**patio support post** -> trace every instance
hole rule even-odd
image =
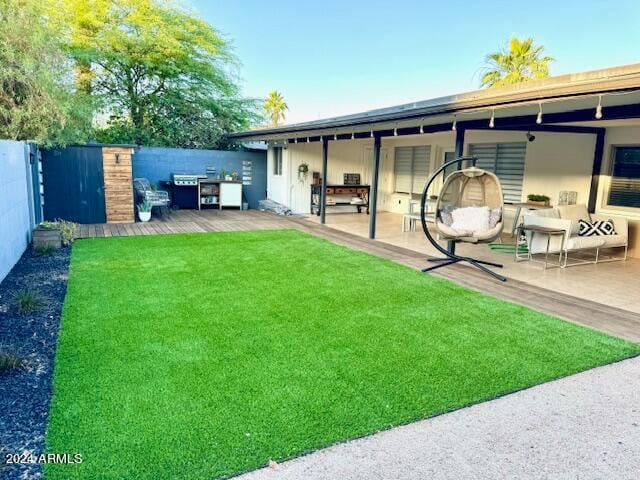
[[[461,158],[464,154],[464,146],[465,128],[458,127],[456,131],[455,142],[455,154],[456,158]],[[456,241],[449,240],[447,243],[447,249],[450,254],[455,254]],[[458,162],[457,169],[462,169],[462,162]]]
[[[588,203],[588,209],[589,213],[594,213],[595,211],[598,192],[599,182],[601,172],[604,148],[604,144],[606,129],[602,128],[596,134],[596,141],[594,151],[594,157]]]
[[[374,136],[373,161],[372,178],[372,185],[370,203],[370,214],[369,237],[371,239],[375,239],[376,223],[377,209],[378,189],[380,162],[381,138],[377,132]]]
[[[322,138],[322,162],[321,193],[320,218],[320,223],[325,225],[326,211],[326,193],[328,165],[328,139],[326,136]]]

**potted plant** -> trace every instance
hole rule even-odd
[[[148,222],[151,218],[151,214],[152,206],[150,202],[146,200],[138,204],[138,214],[140,221],[144,222]]]
[[[33,231],[33,246],[35,249],[52,248],[58,249],[62,246],[68,246],[74,241],[77,225],[76,223],[60,219],[53,221],[45,221],[39,224]]]
[[[532,205],[543,206],[549,206],[550,200],[549,196],[543,195],[533,194],[529,194],[527,197],[527,203]]]
[[[298,175],[300,182],[305,181],[308,175],[309,169],[309,167],[307,163],[301,163],[298,167]]]
[[[232,172],[231,176],[233,180],[234,181],[238,181],[239,179],[239,173],[237,172]]]

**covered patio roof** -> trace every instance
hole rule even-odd
[[[332,135],[334,139],[364,138],[376,134],[380,136],[420,134],[451,130],[455,121],[457,127],[468,129],[512,129],[516,128],[541,129],[537,120],[539,112],[543,113],[545,130],[563,131],[567,126],[557,124],[595,120],[596,107],[600,104],[604,120],[640,117],[640,63],[618,67],[565,75],[498,88],[480,90],[342,116],[272,128],[253,130],[230,134],[230,138],[238,140],[291,141],[302,138],[306,141],[320,141],[322,135]],[[570,131],[575,132],[579,127],[573,126]],[[488,125],[493,116],[492,126]]]

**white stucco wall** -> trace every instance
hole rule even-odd
[[[30,169],[28,161],[27,145],[23,142],[0,140],[0,281],[4,278],[19,259],[29,243],[32,226],[32,215],[30,211],[31,194],[30,189]]]
[[[527,143],[523,184],[523,202],[528,194],[543,194],[550,197],[552,204],[557,204],[560,191],[566,190],[578,192],[577,202],[588,203],[596,135],[541,132],[533,132],[536,137],[535,141]],[[273,178],[272,152],[269,153],[268,187],[270,195],[274,191],[296,213],[309,213],[309,187],[311,180],[311,172],[321,170],[321,143],[308,143],[289,144],[284,155],[283,176],[277,179]],[[394,193],[394,150],[396,146],[427,145],[431,147],[431,171],[442,163],[445,152],[454,151],[455,131],[432,134],[401,137],[385,137],[382,141],[382,153],[379,189],[379,209],[403,214],[408,208],[408,195]],[[625,211],[608,209],[604,203],[606,195],[602,192],[606,185],[612,145],[640,144],[640,126],[607,126],[602,175],[596,211],[630,218],[631,252],[634,256],[640,256],[637,246],[640,242],[640,209]],[[363,182],[371,183],[371,159],[372,139],[329,141],[329,182],[342,183],[342,173],[361,173]],[[487,131],[466,131],[465,140],[465,153],[470,143],[526,141],[525,132]],[[302,182],[298,180],[297,169],[300,163],[308,163],[310,172],[307,180]],[[505,214],[506,225],[511,226],[513,209],[506,209]]]

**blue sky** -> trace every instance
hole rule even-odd
[[[187,4],[229,38],[242,65],[241,73],[244,95],[263,98],[273,88],[282,92],[289,106],[288,123],[334,116],[477,89],[485,55],[500,48],[513,35],[534,37],[556,59],[551,68],[553,75],[640,62],[640,1],[538,0],[534,2],[441,0],[437,1],[348,1],[326,0],[313,1],[203,0],[186,0]]]

